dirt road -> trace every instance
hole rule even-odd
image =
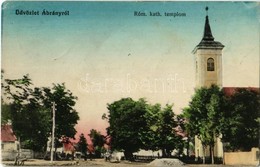
[[[25,166],[76,166],[97,167],[146,167],[148,163],[132,162],[126,161],[122,161],[119,163],[115,163],[107,162],[103,159],[97,159],[90,161],[85,161],[81,160],[77,161],[54,161],[53,164],[49,161],[43,160],[30,159],[30,160],[25,161]],[[187,167],[257,167],[255,166],[247,166],[239,165],[235,166],[217,165],[184,165]],[[12,161],[4,161],[0,163],[4,166],[13,166],[14,162]],[[154,166],[150,166],[148,167],[152,167]]]

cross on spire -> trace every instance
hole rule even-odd
[[[205,9],[206,10],[206,14],[208,17],[208,9],[209,9],[207,5]]]

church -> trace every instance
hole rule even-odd
[[[204,86],[208,87],[212,85],[213,84],[217,85],[222,88],[222,48],[223,50],[224,46],[222,43],[215,41],[210,28],[209,19],[208,14],[206,17],[203,37],[201,41],[195,48],[192,53],[195,55],[196,84],[196,88],[202,87]],[[208,9],[207,7],[206,10]]]
[[[203,37],[199,44],[196,46],[192,52],[195,57],[195,82],[196,89],[202,87],[209,87],[212,85],[216,85],[223,89],[226,95],[231,95],[235,93],[237,87],[223,87],[222,82],[222,74],[223,70],[222,61],[222,51],[224,46],[221,42],[215,41],[214,37],[213,37],[210,25],[208,12],[205,19],[204,32]],[[223,144],[221,141],[221,135],[216,141],[215,145],[214,152],[215,157],[223,158],[224,153],[223,148]],[[195,146],[194,150],[196,159],[203,156],[203,148],[200,140],[195,136]],[[254,90],[259,93],[259,88],[254,88],[250,87],[246,89]],[[205,154],[206,157],[210,156],[210,152],[207,148]],[[206,12],[208,11],[208,7],[206,7]]]

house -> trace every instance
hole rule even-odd
[[[63,153],[67,154],[65,155],[69,154],[74,155],[74,154],[76,150],[74,146],[74,143],[70,141],[68,137],[62,136],[61,141],[61,142],[63,145]]]
[[[19,146],[19,141],[18,143],[17,138],[14,133],[12,129],[11,125],[5,124],[7,125],[1,125],[1,148],[2,160],[14,160],[18,152]]]

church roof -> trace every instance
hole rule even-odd
[[[205,25],[204,29],[204,33],[202,41],[214,41],[214,38],[212,34],[209,22],[208,16],[206,16]]]
[[[258,87],[223,87],[223,92],[224,90],[225,95],[230,96],[231,96],[239,89],[245,89],[260,93],[260,88]]]
[[[214,38],[212,34],[208,16],[207,14],[205,21],[204,32],[203,37],[199,44],[197,45],[193,51],[194,54],[197,50],[198,49],[223,49],[224,47],[225,46],[221,43],[217,41],[214,41]],[[208,10],[208,8],[205,9]]]
[[[1,128],[1,141],[4,142],[15,142],[17,139],[13,132],[11,125],[2,125]]]

